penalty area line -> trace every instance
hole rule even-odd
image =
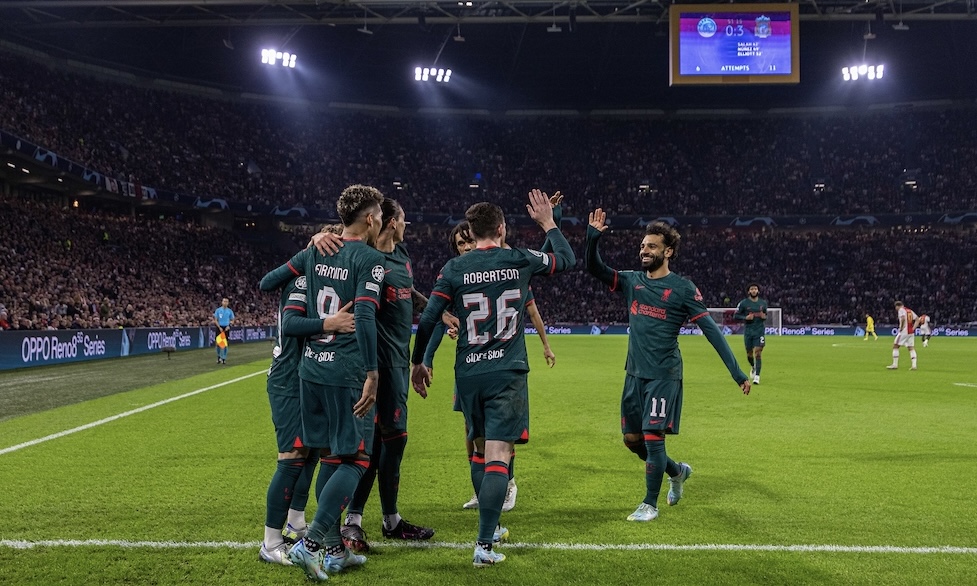
[[[733,544],[614,544],[530,543],[505,543],[502,548],[568,551],[719,551],[754,552],[909,554],[948,554],[977,555],[977,547],[938,546],[924,547],[909,547],[885,545],[870,546],[801,544],[795,545]],[[106,540],[5,540],[0,540],[0,547],[23,550],[41,547],[117,547],[125,549],[256,549],[260,547],[260,542],[207,541],[197,542]],[[371,545],[379,549],[471,549],[472,543],[436,542],[397,542]]]
[[[105,418],[87,424],[15,445],[0,450],[0,456],[15,451],[96,427],[104,424],[136,414],[176,401],[247,379],[267,372],[267,370],[260,371],[186,393]]]

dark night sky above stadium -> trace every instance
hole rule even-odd
[[[470,25],[461,27],[465,42],[454,42],[455,29],[447,25],[375,27],[369,36],[351,26],[266,29],[158,28],[34,31],[28,36],[6,29],[2,36],[20,45],[28,45],[59,56],[128,66],[186,80],[199,80],[238,90],[279,94],[325,102],[355,102],[418,107],[484,108],[496,111],[518,108],[732,108],[809,107],[949,98],[977,99],[977,21],[912,22],[909,31],[895,31],[888,23],[874,28],[878,38],[864,42],[865,22],[806,21],[801,24],[801,83],[795,87],[761,86],[730,88],[668,88],[668,40],[666,27],[647,23],[580,24],[574,32],[550,33],[540,24]],[[840,67],[861,61],[864,50],[868,61],[886,63],[886,79],[872,83],[842,84]],[[455,71],[450,86],[419,85],[411,77],[415,65],[430,65],[440,52],[438,64]],[[260,65],[260,49],[267,46],[283,48],[300,56],[296,70],[275,69]]]

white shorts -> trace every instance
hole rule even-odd
[[[923,325],[918,328],[917,327],[918,332],[922,335],[931,335],[931,327],[927,325]]]
[[[905,333],[901,332],[896,335],[894,342],[894,345],[897,346],[914,347],[914,333]]]

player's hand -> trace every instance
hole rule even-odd
[[[759,312],[755,315],[758,317],[765,320],[766,316],[767,316],[766,312]]]
[[[529,203],[526,207],[528,215],[545,231],[549,230],[556,227],[553,217],[553,209],[550,204],[550,199],[547,194],[538,189],[533,189],[529,194]]]
[[[549,346],[545,346],[544,349],[544,357],[547,364],[550,368],[554,367],[556,362],[556,357]]]
[[[554,208],[562,203],[564,197],[560,191],[557,191],[554,195],[549,198],[549,201],[551,208]]]
[[[307,246],[314,246],[322,255],[331,256],[337,253],[344,244],[341,237],[333,233],[319,232],[312,236]]]
[[[446,311],[442,313],[442,321],[449,329],[452,328],[457,331],[460,326],[460,320],[455,316],[449,312]]]
[[[739,385],[744,395],[750,395],[751,383],[749,379],[748,379]]]
[[[375,404],[378,384],[378,375],[377,371],[369,371],[362,391],[361,397],[353,407],[354,416],[361,418],[367,416]]]
[[[354,315],[351,311],[353,304],[352,300],[346,304],[335,314],[323,319],[323,332],[345,334],[355,332],[355,324]]]
[[[451,340],[457,340],[458,338],[459,332],[458,328],[454,327],[453,327],[446,329],[446,332],[448,336]]]
[[[422,364],[412,364],[411,380],[414,390],[423,398],[427,398],[427,389],[430,385],[432,379],[431,370]]]
[[[598,208],[589,214],[589,225],[601,232],[604,232],[608,227],[606,223],[606,213],[600,208]]]

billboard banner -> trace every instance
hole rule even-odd
[[[176,351],[213,347],[217,333],[215,327],[188,327],[184,328],[137,328],[113,329],[0,331],[0,370],[6,370],[29,367],[158,353],[170,348]],[[277,331],[275,326],[231,327],[228,337],[231,344],[263,341],[275,338]]]

